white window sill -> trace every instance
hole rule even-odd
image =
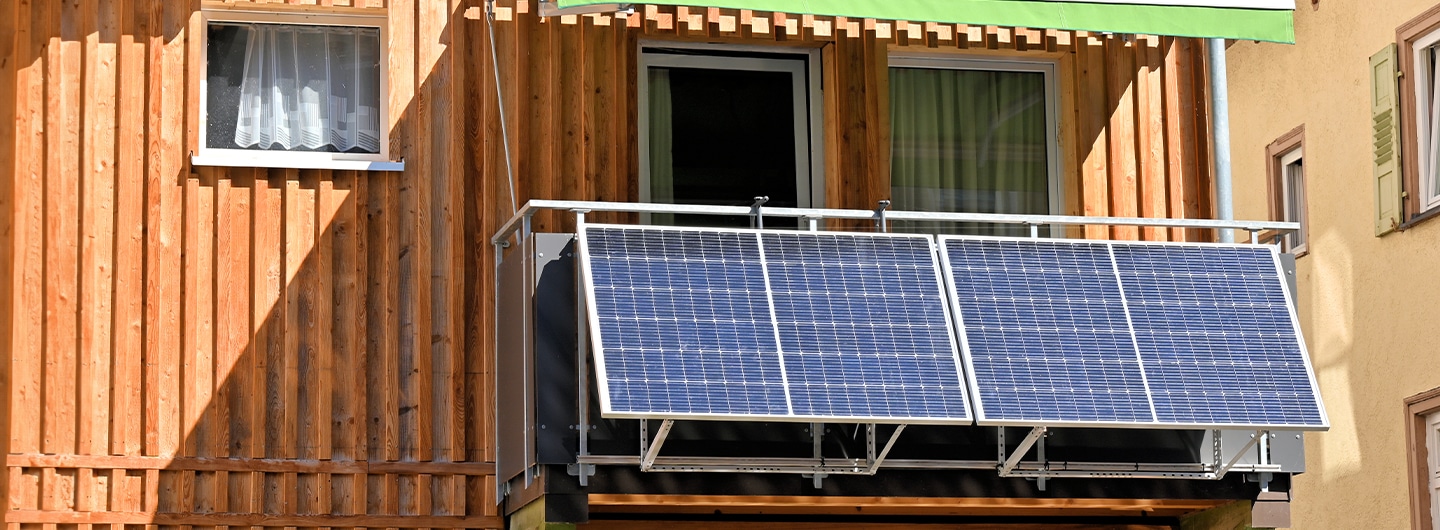
[[[281,168],[288,169],[313,169],[375,171],[403,171],[405,167],[405,160],[391,161],[340,160],[319,157],[303,159],[267,156],[257,153],[256,155],[238,156],[229,154],[221,155],[191,155],[190,160],[192,166]]]

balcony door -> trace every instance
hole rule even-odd
[[[823,196],[819,166],[819,96],[813,84],[819,61],[811,52],[789,53],[756,52],[753,48],[725,47],[670,47],[644,47],[641,52],[639,75],[641,175],[640,196],[644,202],[702,205],[750,205],[757,196],[769,196],[768,207],[808,207],[819,205]],[[749,217],[675,216],[655,214],[648,218],[648,223],[749,227]]]

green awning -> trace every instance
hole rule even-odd
[[[647,0],[635,4],[698,6],[875,19],[971,24],[1207,38],[1223,38],[1294,43],[1293,0],[1099,0],[1077,1],[1035,0]],[[615,0],[553,0],[559,9],[603,4],[613,4]]]

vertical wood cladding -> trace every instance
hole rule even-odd
[[[500,127],[508,127],[517,199],[635,200],[638,196],[636,53],[641,38],[821,48],[823,57],[827,207],[870,208],[889,193],[887,56],[909,52],[1052,58],[1060,64],[1062,147],[1067,214],[1193,217],[1210,215],[1203,45],[1193,40],[787,15],[711,8],[640,7],[634,15],[537,18],[529,1],[500,1],[494,30],[508,124],[500,124],[483,3],[478,0],[325,0],[280,4],[157,0],[10,0],[0,8],[0,122],[7,125],[0,151],[1,338],[9,355],[8,521],[15,530],[49,524],[450,528],[500,525],[493,501],[492,256],[487,239],[512,211]],[[389,18],[390,152],[407,163],[404,173],[190,166],[188,160],[198,141],[201,8],[371,13]],[[1091,228],[1092,237],[1205,238],[1207,233]],[[548,213],[535,217],[537,230],[566,230],[569,216]],[[614,213],[597,221],[634,220]]]

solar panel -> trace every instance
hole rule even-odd
[[[1244,245],[1067,241],[949,236],[941,238],[965,359],[971,373],[977,418],[981,425],[1125,425],[1174,428],[1228,427],[1317,429],[1328,426],[1273,248]]]
[[[825,420],[885,422],[971,423],[965,389],[932,239],[922,236],[586,225],[583,242],[603,413],[611,417]]]
[[[1137,344],[1160,423],[1324,427],[1325,421],[1272,248],[1252,246],[1116,245],[1113,250],[1129,307]]]
[[[1042,423],[1119,423],[1150,422],[1153,418],[1108,248],[1105,243],[985,239],[946,239],[943,244],[967,347],[967,361],[974,376],[972,383],[977,393],[977,417],[993,422]]]
[[[952,334],[931,237],[925,236],[893,236],[788,232],[761,235],[794,411],[800,416],[970,420],[960,373],[957,347]]]
[[[679,415],[785,415],[789,413],[758,246],[754,234],[589,226],[583,235],[590,279],[593,331],[600,339],[597,370],[604,409],[619,413],[669,413]]]

